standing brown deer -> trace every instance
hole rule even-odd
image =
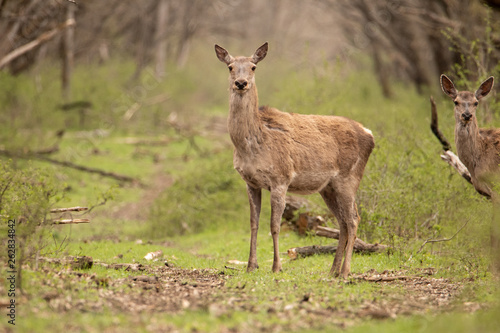
[[[494,83],[494,78],[490,77],[482,83],[475,93],[467,91],[457,91],[453,83],[447,76],[443,74],[440,81],[443,92],[453,100],[455,105],[454,109],[456,122],[455,129],[455,142],[459,158],[469,171],[471,175],[471,179],[476,191],[488,197],[492,197],[492,181],[495,175],[499,173],[500,155],[500,129],[487,129],[479,128],[477,123],[476,112],[479,101],[491,91]]]
[[[357,229],[360,220],[355,201],[355,195],[359,186],[367,162],[374,145],[373,133],[357,122],[343,117],[335,116],[304,115],[284,112],[265,106],[259,108],[255,76],[256,65],[265,58],[268,50],[267,41],[250,57],[233,57],[222,47],[215,45],[215,49],[218,59],[228,65],[230,89],[228,128],[234,147],[233,163],[235,168],[246,182],[250,206],[251,240],[247,272],[258,268],[256,252],[262,188],[271,192],[271,231],[274,248],[273,273],[281,270],[278,239],[281,219],[285,206],[285,198],[287,191],[302,194],[308,194],[319,192],[330,210],[336,216],[340,226],[340,236],[337,250],[330,273],[346,278],[350,272],[350,266]]]

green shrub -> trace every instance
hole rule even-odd
[[[15,251],[0,251],[1,259],[15,259],[8,262],[14,266],[20,276],[23,263],[27,260],[34,259],[36,254],[43,254],[42,252],[49,242],[52,228],[52,223],[49,212],[51,205],[61,198],[59,188],[54,182],[52,175],[46,171],[29,167],[22,169],[16,169],[11,162],[0,164],[0,214],[2,221],[0,232],[6,237],[2,237],[2,248],[8,248]],[[18,287],[22,283],[19,278]]]
[[[155,202],[152,207],[149,220],[149,236],[153,238],[200,232],[207,228],[216,228],[228,224],[244,221],[248,218],[247,208],[248,204],[245,184],[238,174],[233,168],[231,152],[229,150],[218,154],[196,160],[176,181],[174,185],[165,190]]]

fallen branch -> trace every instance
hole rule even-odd
[[[305,257],[317,254],[332,254],[336,252],[338,246],[322,246],[315,245],[311,246],[292,248],[288,250],[288,256],[293,259],[300,257]],[[356,252],[363,253],[367,253],[380,252],[388,248],[388,246],[376,243],[374,244],[367,243],[358,238],[356,238],[353,249]],[[331,228],[320,226],[316,226],[316,235],[319,236],[326,237],[339,240],[340,235],[340,230]]]
[[[446,150],[440,157],[455,169],[463,178],[471,184],[472,184],[472,179],[470,173],[463,163],[460,160],[451,150]],[[487,194],[481,193],[483,195],[488,196]]]
[[[52,220],[53,224],[59,225],[62,224],[77,224],[86,223],[90,223],[90,220],[88,219],[63,219],[59,220]]]
[[[94,262],[92,257],[86,256],[70,256],[63,258],[54,258],[38,257],[38,261],[67,266],[71,266],[74,269],[88,269],[92,268]]]
[[[108,269],[112,269],[119,270],[123,269],[127,271],[143,271],[146,269],[144,265],[139,263],[132,264],[128,263],[122,263],[110,264],[99,262],[95,262],[95,264],[103,267]]]
[[[76,164],[66,161],[61,161],[38,154],[32,153],[18,153],[6,150],[0,150],[0,155],[12,158],[32,159],[36,159],[42,161],[48,162],[54,164],[67,167],[81,171],[98,174],[102,176],[115,179],[120,181],[129,182],[141,185],[140,181],[132,177],[102,170],[96,168],[92,168]]]
[[[61,161],[50,158],[44,156],[36,155],[32,155],[37,159],[59,165],[90,173],[94,173],[106,177],[115,179],[120,181],[129,182],[133,183],[140,184],[140,181],[132,177],[112,172],[106,171],[100,169],[87,167],[85,166],[75,164],[71,162],[65,161]]]
[[[363,276],[359,277],[355,276],[354,278],[360,280],[362,280],[370,282],[388,282],[400,280],[407,280],[424,277],[423,276],[425,275],[420,274],[418,275],[411,275],[391,276],[381,276],[383,275],[375,276]],[[432,274],[428,274],[426,275],[430,275]]]
[[[426,244],[429,243],[433,243],[449,241],[453,239],[468,223],[469,221],[468,219],[452,236],[448,238],[434,239],[430,239],[425,240],[419,249],[416,253],[417,254],[421,252]],[[411,256],[410,256],[409,260],[413,257]]]
[[[136,145],[157,146],[163,146],[171,144],[174,141],[170,139],[160,139],[154,140],[148,139],[144,139],[129,137],[130,138],[126,138],[122,141],[126,144]]]
[[[367,243],[357,237],[354,244],[354,250],[357,250],[359,252],[379,252],[385,250],[389,246],[376,243],[374,244]],[[340,230],[321,226],[317,226],[316,231],[316,235],[319,236],[331,238],[339,240],[340,235]]]
[[[57,27],[47,32],[43,33],[36,39],[14,50],[1,59],[0,60],[0,70],[15,59],[29,51],[53,38],[56,34],[68,27],[75,25],[75,21],[73,18],[72,20],[68,20],[61,24]]]
[[[319,254],[332,254],[336,252],[337,248],[337,246],[324,246],[312,245],[314,246],[310,246],[302,247],[292,248],[288,250],[288,254],[289,258],[293,259],[297,259],[299,257],[305,257],[314,255]]]
[[[54,219],[52,220],[52,224],[75,224],[86,223],[90,223],[90,219],[78,219],[70,218],[62,219],[63,215],[70,215],[71,217],[71,214],[61,214],[61,215],[59,219]],[[71,207],[69,208],[55,208],[50,210],[50,213],[55,214],[60,213],[75,212],[86,211],[90,209],[87,207]]]
[[[88,210],[88,207],[71,207],[69,208],[55,208],[50,210],[51,213],[56,213],[72,211],[84,211]]]
[[[397,280],[406,280],[417,277],[419,276],[373,276],[371,277],[360,277],[355,279],[360,279],[365,281],[374,282],[389,282]]]

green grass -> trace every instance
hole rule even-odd
[[[498,315],[499,308],[495,308],[490,310],[477,312],[472,314],[466,313],[460,313],[444,314],[437,316],[427,315],[429,316],[419,316],[404,318],[400,318],[393,321],[385,322],[383,321],[379,322],[375,321],[364,324],[351,329],[346,330],[346,332],[353,333],[370,331],[375,333],[380,332],[388,333],[395,332],[437,332],[478,333],[485,332],[489,333],[497,332],[500,322]],[[326,333],[328,330],[324,330]]]

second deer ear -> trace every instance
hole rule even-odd
[[[264,59],[267,54],[268,48],[268,42],[265,42],[264,44],[257,49],[252,57],[252,61],[255,65],[256,64],[262,60]]]
[[[478,100],[486,96],[491,90],[493,88],[494,80],[493,76],[491,76],[481,84],[477,91],[476,90],[475,95]]]
[[[227,50],[220,46],[216,44],[215,47],[215,51],[217,56],[220,61],[225,63],[228,65],[234,61],[234,58],[229,54]]]
[[[442,74],[440,78],[441,87],[444,93],[453,99],[455,99],[457,97],[458,93],[453,83],[446,75]]]

